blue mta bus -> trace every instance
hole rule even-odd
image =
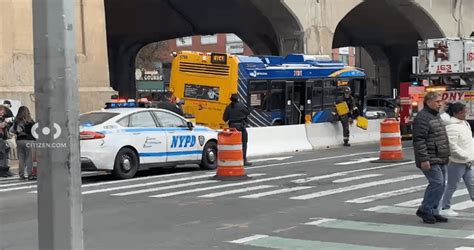
[[[185,101],[183,107],[185,112],[194,115],[197,123],[216,128],[227,127],[222,118],[223,111],[230,102],[229,98],[231,94],[238,93],[242,102],[250,108],[249,125],[253,127],[328,122],[334,121],[335,104],[337,99],[342,93],[343,88],[350,87],[357,106],[360,111],[364,110],[364,98],[366,94],[366,75],[362,69],[348,66],[338,61],[334,61],[327,57],[301,54],[291,54],[285,57],[277,56],[238,56],[234,55],[183,51],[177,54],[173,61],[170,88],[175,96]]]

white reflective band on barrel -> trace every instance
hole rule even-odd
[[[380,151],[400,151],[402,150],[402,146],[382,146],[380,149]]]
[[[218,160],[218,166],[228,167],[229,166],[243,166],[243,161],[224,161]]]
[[[240,144],[238,145],[218,145],[218,151],[227,151],[242,150],[242,145]]]
[[[381,133],[381,138],[397,138],[401,137],[400,133]]]

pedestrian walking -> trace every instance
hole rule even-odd
[[[223,120],[228,124],[230,128],[234,128],[241,132],[242,136],[242,145],[244,162],[244,166],[249,166],[253,165],[247,160],[247,150],[248,134],[246,128],[248,121],[248,116],[250,115],[250,111],[248,107],[241,103],[239,100],[238,94],[232,94],[230,98],[231,102],[226,108],[223,115]]]
[[[449,220],[439,214],[439,204],[445,188],[446,174],[446,165],[449,161],[450,151],[448,137],[445,126],[439,114],[441,108],[443,103],[439,93],[434,92],[430,92],[425,95],[424,102],[424,108],[416,116],[413,123],[413,142],[416,165],[423,173],[426,177],[429,183],[425,191],[422,203],[416,213],[425,223],[432,224],[439,222],[446,222]]]
[[[32,172],[33,163],[32,158],[32,149],[30,145],[35,139],[32,134],[32,128],[35,123],[31,116],[29,109],[25,106],[21,106],[18,111],[18,113],[11,129],[11,133],[16,135],[17,139],[17,149],[19,161],[19,176],[20,180],[26,180],[24,179],[32,180],[36,179]],[[27,174],[27,177],[25,177],[25,170]]]
[[[467,112],[467,108],[465,104],[459,102],[455,103],[449,104],[446,113],[450,116],[445,122],[448,135],[451,155],[447,170],[447,186],[443,196],[441,215],[450,216],[456,216],[459,214],[451,209],[451,199],[457,188],[457,184],[463,179],[469,194],[472,201],[474,201],[474,175],[471,168],[474,160],[474,151],[473,134],[470,125],[466,120]]]

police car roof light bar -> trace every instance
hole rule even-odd
[[[107,101],[105,109],[120,108],[134,108],[138,107],[137,103],[135,102],[108,102]]]

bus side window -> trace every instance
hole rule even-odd
[[[313,111],[321,111],[323,107],[323,81],[319,80],[314,83],[312,97],[312,105]]]
[[[270,91],[271,89],[270,104],[270,111],[279,110],[283,110],[285,107],[285,88],[286,82],[284,81],[271,81],[271,86]]]
[[[252,108],[264,111],[266,111],[268,107],[269,98],[268,93],[267,81],[251,81],[249,85],[250,105]]]
[[[324,109],[335,109],[335,107],[334,105],[336,101],[337,95],[337,88],[335,83],[334,80],[326,80],[324,83],[324,88],[323,101]]]

